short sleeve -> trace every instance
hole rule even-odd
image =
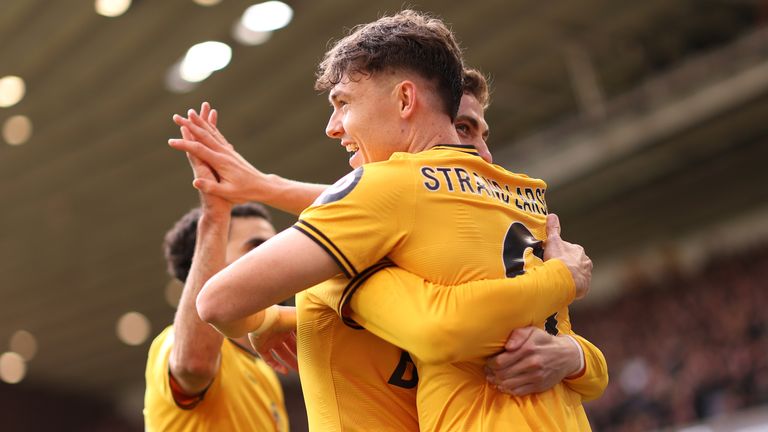
[[[314,203],[301,214],[299,220],[293,227],[308,236],[325,250],[336,262],[346,277],[353,278],[365,269],[378,262],[403,241],[412,225],[414,210],[414,177],[410,171],[410,162],[402,160],[392,160],[384,162],[368,164],[351,172],[321,194]]]

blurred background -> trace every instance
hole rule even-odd
[[[565,239],[584,245],[595,263],[593,288],[588,299],[573,306],[573,327],[604,350],[612,378],[604,397],[587,405],[595,431],[685,430],[690,431],[768,431],[768,107],[768,0],[493,0],[453,1],[421,0],[407,5],[437,14],[450,23],[466,51],[467,62],[491,76],[493,95],[487,118],[491,128],[489,143],[497,164],[547,180],[549,209],[560,215]],[[166,274],[160,246],[164,232],[197,201],[187,161],[165,144],[179,134],[170,117],[209,100],[220,112],[219,127],[257,168],[300,180],[330,183],[348,172],[346,151],[323,134],[329,111],[326,97],[312,90],[314,69],[328,45],[350,27],[398,10],[403,1],[285,0],[290,13],[266,19],[265,10],[249,18],[244,12],[256,2],[233,0],[68,0],[0,0],[0,429],[10,431],[54,430],[142,431],[143,373],[149,342],[171,321],[181,288]],[[298,378],[292,375],[283,381],[294,431],[306,430]],[[276,212],[277,228],[288,227],[295,218]]]

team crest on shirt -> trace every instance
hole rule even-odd
[[[363,167],[359,167],[340,179],[326,190],[314,201],[313,206],[321,205],[331,203],[340,200],[349,194],[356,186],[359,182],[363,174]]]

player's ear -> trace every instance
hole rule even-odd
[[[417,87],[411,80],[404,80],[397,85],[397,99],[399,111],[401,118],[409,118],[413,113],[417,97]]]

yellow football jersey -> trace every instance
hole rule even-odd
[[[174,338],[173,326],[169,326],[157,336],[150,347],[145,374],[146,386],[143,412],[146,431],[177,431],[181,432],[206,431],[288,431],[289,427],[282,390],[278,379],[273,370],[259,358],[227,339],[222,343],[220,368],[218,373],[201,399],[182,408],[174,399],[171,388],[169,365],[169,358]]]
[[[414,364],[404,351],[364,330],[352,328],[342,323],[337,311],[342,293],[349,280],[345,277],[337,277],[307,290],[297,295],[297,344],[300,375],[308,417],[309,428],[313,431],[366,431],[405,432],[419,430],[416,406],[416,386],[418,378]]]
[[[378,336],[404,349],[426,363],[450,363],[489,356],[498,353],[498,340],[508,334],[510,329],[543,323],[550,323],[549,333],[570,335],[581,345],[584,356],[584,368],[576,375],[565,379],[564,383],[582,396],[582,400],[591,400],[601,395],[608,384],[607,364],[603,353],[594,345],[572,331],[567,306],[573,295],[570,273],[559,260],[551,260],[540,266],[533,267],[523,275],[510,279],[497,279],[469,282],[454,286],[444,286],[430,283],[415,275],[397,267],[382,268],[357,286],[352,284],[346,288],[340,309],[344,321],[352,326],[361,326]]]
[[[547,211],[544,195],[546,186],[543,181],[507,171],[500,167],[485,163],[471,146],[445,144],[417,154],[395,153],[388,161],[369,164],[352,172],[323,193],[302,215],[294,227],[307,235],[324,248],[339,265],[343,273],[352,279],[364,277],[366,269],[386,257],[402,268],[436,284],[453,285],[476,280],[518,276],[543,264],[540,258],[546,234],[545,220]],[[486,382],[483,368],[485,357],[478,357],[455,363],[429,363],[413,355],[420,377],[417,398],[421,430],[553,430],[588,430],[589,426],[581,402],[581,396],[562,383],[543,393],[517,398],[499,392]],[[464,322],[484,313],[481,308],[472,315],[454,318]],[[501,351],[507,334],[496,339],[495,352]]]

